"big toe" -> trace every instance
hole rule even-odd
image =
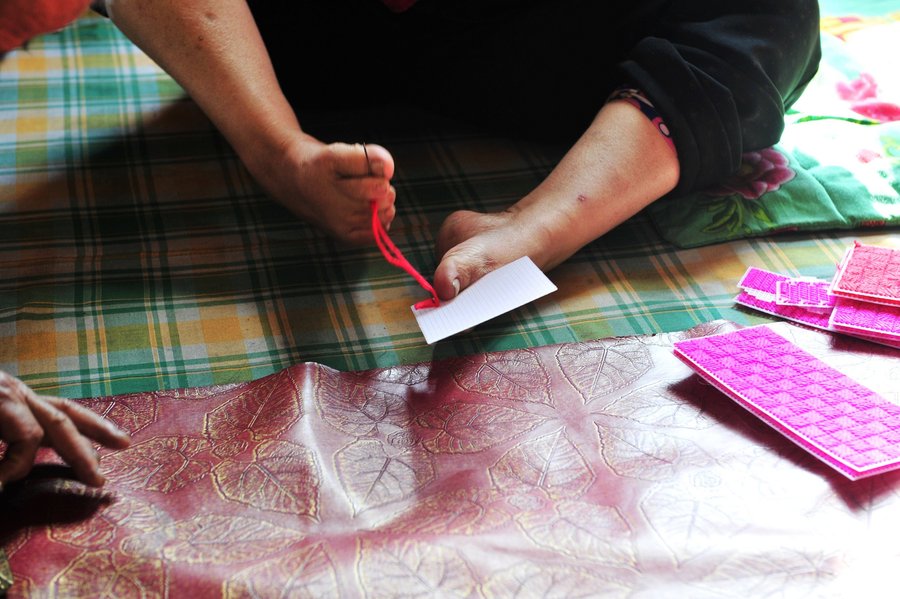
[[[460,210],[452,213],[445,219],[438,233],[436,247],[439,256],[444,256],[447,252],[468,240],[488,230],[491,224],[491,215],[465,210]]]
[[[462,243],[445,252],[435,272],[434,283],[435,289],[441,299],[451,299],[487,273],[502,265],[490,255],[485,247],[475,239]]]

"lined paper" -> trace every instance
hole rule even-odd
[[[430,344],[475,326],[537,299],[558,289],[531,260],[526,256],[489,273],[464,290],[454,299],[442,302],[442,306],[417,310],[411,307],[426,340]]]

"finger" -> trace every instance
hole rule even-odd
[[[32,392],[28,398],[28,403],[35,418],[44,432],[44,437],[65,462],[72,467],[78,479],[89,485],[96,486],[102,486],[106,479],[100,474],[97,454],[88,439],[79,432],[75,425],[66,413],[58,409]]]
[[[5,397],[0,400],[0,438],[4,439],[7,444],[5,454],[0,462],[0,484],[5,484],[22,478],[28,474],[32,467],[44,433],[39,424],[24,401],[16,401],[4,393]]]
[[[131,437],[112,422],[86,407],[78,403],[64,398],[44,396],[39,396],[45,401],[49,402],[56,408],[66,414],[81,433],[109,448],[120,449],[130,446]]]

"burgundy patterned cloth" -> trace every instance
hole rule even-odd
[[[2,538],[15,580],[12,597],[472,597],[627,597],[870,596],[886,589],[900,554],[900,475],[892,472],[853,483],[805,453],[696,376],[673,355],[673,341],[729,330],[727,323],[715,323],[683,334],[611,339],[491,353],[430,363],[359,372],[340,372],[309,362],[248,384],[92,399],[88,404],[134,434],[131,448],[101,455],[108,486],[98,493],[59,477],[65,470],[48,464],[2,494]],[[780,322],[772,328],[896,402],[900,367],[897,350]]]

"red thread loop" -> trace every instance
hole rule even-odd
[[[414,305],[414,309],[432,308],[440,306],[440,301],[433,287],[409,262],[391,240],[382,225],[378,217],[376,201],[372,200],[370,204],[372,209],[372,229],[375,240],[384,257],[389,263],[402,269],[410,275],[427,291],[433,296],[429,299],[418,302]]]

